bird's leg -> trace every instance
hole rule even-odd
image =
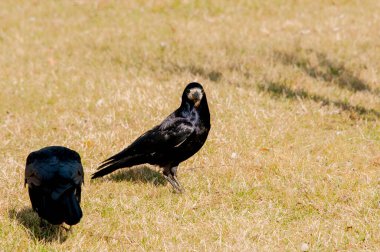
[[[177,178],[177,170],[178,166],[175,166],[171,168],[171,173],[175,182],[180,189],[182,191],[183,191],[183,187],[182,186],[179,182]]]
[[[175,180],[169,169],[165,168],[163,172],[163,174],[167,181],[172,185],[174,190],[178,193],[181,193],[182,191],[180,187]]]

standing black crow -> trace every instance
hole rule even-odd
[[[51,146],[36,151],[29,154],[26,161],[25,178],[25,184],[28,184],[29,194],[33,209],[38,213],[39,217],[46,220],[50,223],[56,225],[61,224],[64,222],[69,225],[74,225],[78,223],[82,216],[82,211],[80,207],[81,193],[81,186],[84,181],[84,174],[80,156],[77,152],[61,146]]]
[[[156,126],[142,135],[126,148],[117,154],[109,158],[102,163],[96,172],[92,175],[92,179],[104,176],[118,169],[146,163],[160,166],[163,170],[163,174],[177,192],[181,192],[182,188],[177,179],[176,173],[179,163],[191,157],[202,147],[206,140],[210,129],[210,115],[206,95],[201,84],[193,82],[187,85],[183,93],[181,106],[166,118],[161,124]]]

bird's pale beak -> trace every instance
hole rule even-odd
[[[200,100],[201,94],[200,95],[199,91],[197,91],[193,93],[192,96],[193,100],[197,101]]]
[[[188,99],[193,100],[201,100],[203,95],[202,92],[203,91],[198,88],[194,88],[190,90],[188,94]]]

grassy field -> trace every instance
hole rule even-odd
[[[300,251],[302,246],[310,251],[377,251],[380,247],[380,38],[380,2],[376,0],[270,1],[89,1],[21,1],[1,0],[0,6],[0,247],[2,251],[94,251]],[[208,140],[202,150],[179,167],[179,178],[186,190],[184,194],[175,194],[155,167],[143,166],[124,170],[94,182],[88,179],[101,161],[125,147],[140,134],[157,124],[179,106],[181,94],[186,84],[192,81],[201,81],[207,94],[212,118],[212,127]],[[56,228],[40,229],[37,215],[32,212],[26,189],[23,185],[25,160],[28,153],[48,145],[63,145],[76,150],[81,154],[86,174],[82,205],[84,213],[83,220],[68,233]]]

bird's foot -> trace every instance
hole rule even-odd
[[[180,187],[181,192],[184,192],[184,188],[183,187],[179,182],[176,175],[174,175],[173,178],[174,181],[178,187],[179,189]]]
[[[73,227],[64,223],[63,222],[60,226],[61,228],[67,232],[71,231],[71,227]]]
[[[164,176],[169,183],[171,184],[173,188],[176,193],[182,193],[183,191],[183,190],[176,179],[171,175],[164,175]]]

